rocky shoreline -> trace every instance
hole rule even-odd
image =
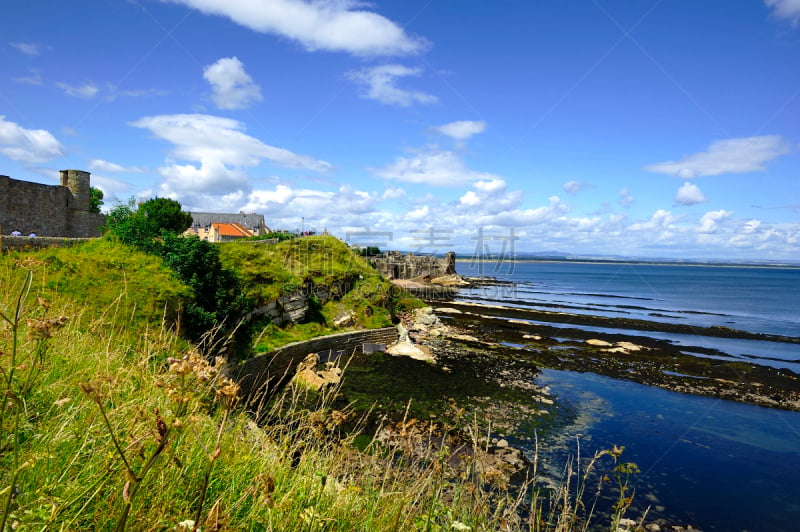
[[[542,312],[483,305],[446,302],[432,302],[436,313],[444,318],[455,333],[454,341],[532,362],[539,367],[582,372],[588,372],[679,392],[719,398],[792,411],[800,411],[800,377],[791,371],[763,366],[732,358],[714,349],[692,347],[690,351],[707,356],[686,355],[687,348],[675,346],[669,341],[622,334],[590,332],[577,327],[558,327],[530,323],[519,318],[531,319]]]

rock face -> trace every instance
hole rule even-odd
[[[455,252],[447,252],[443,258],[426,255],[416,255],[409,253],[404,255],[397,251],[387,251],[383,256],[373,258],[369,261],[380,273],[390,280],[401,279],[413,279],[423,277],[435,278],[455,275]]]

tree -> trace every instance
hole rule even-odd
[[[154,198],[142,203],[136,209],[135,198],[130,198],[127,204],[118,204],[110,211],[105,224],[105,230],[109,233],[116,236],[124,243],[135,246],[149,252],[160,253],[160,245],[154,240],[164,232],[172,234],[179,234],[186,230],[192,223],[191,214],[181,210],[181,204],[177,201],[165,198]]]
[[[172,199],[156,197],[141,204],[137,211],[137,215],[144,217],[153,228],[155,234],[159,234],[163,230],[176,234],[180,234],[190,227],[193,220],[190,213],[183,211],[180,203]]]
[[[184,238],[173,233],[163,232],[162,237],[161,255],[165,263],[177,276],[180,280],[191,288],[194,297],[185,310],[185,319],[186,332],[191,339],[196,340],[204,333],[217,325],[222,325],[225,331],[234,326],[241,315],[245,304],[239,280],[233,271],[225,269],[220,260],[218,247],[193,235]]]
[[[103,201],[104,195],[103,191],[98,188],[94,187],[90,187],[90,204],[89,211],[95,213],[101,213],[100,207],[105,203]]]

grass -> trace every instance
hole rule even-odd
[[[522,489],[515,494],[483,483],[473,468],[458,476],[447,475],[446,453],[422,458],[382,447],[367,433],[343,431],[344,424],[362,426],[348,407],[334,407],[337,389],[318,396],[290,388],[273,407],[269,426],[257,426],[236,399],[236,386],[220,373],[221,360],[209,361],[175,334],[171,316],[186,291],[155,259],[100,241],[68,250],[49,250],[26,256],[13,254],[0,257],[0,371],[3,396],[0,424],[0,529],[31,530],[474,530],[572,530],[583,526],[589,514],[573,488],[566,492]],[[318,280],[316,267],[306,270],[299,258],[289,258],[297,278]],[[528,525],[520,516],[523,508],[535,511]],[[364,452],[354,445],[357,436],[366,442]],[[553,517],[535,508],[555,508]],[[330,271],[327,278],[334,279],[343,272]],[[622,490],[620,499],[624,504],[629,494]]]

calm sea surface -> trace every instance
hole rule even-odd
[[[542,446],[554,465],[576,451],[576,441],[580,441],[584,457],[614,444],[625,446],[623,460],[636,462],[642,472],[635,476],[636,500],[632,518],[649,506],[648,522],[662,517],[672,524],[690,524],[703,530],[800,531],[800,413],[780,411],[720,400],[681,394],[586,373],[543,370],[537,383],[548,386],[566,412],[571,411],[556,437]],[[800,337],[800,269],[560,262],[481,263],[458,262],[457,271],[465,276],[490,276],[519,283],[511,287],[485,287],[459,292],[461,300],[547,310],[705,326],[718,325],[746,331]],[[800,373],[800,346],[795,344],[714,338],[695,335],[675,335],[628,331],[632,333],[669,339],[679,345],[712,347],[759,364],[788,368]],[[526,439],[513,442],[532,451]]]

